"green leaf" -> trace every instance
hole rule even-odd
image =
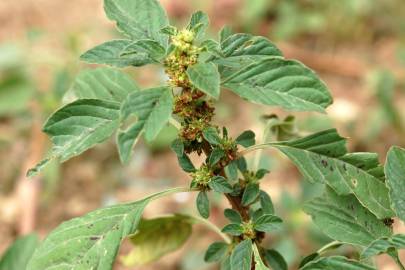
[[[397,234],[390,237],[383,237],[378,239],[374,241],[368,246],[365,248],[361,254],[361,258],[364,259],[384,253],[388,253],[389,251],[394,250],[405,249],[405,235],[403,234]]]
[[[209,184],[210,188],[212,188],[214,191],[222,193],[230,193],[233,191],[232,187],[229,183],[224,177],[220,176],[215,176],[210,180]]]
[[[225,233],[235,236],[238,236],[242,234],[243,234],[244,230],[242,224],[238,223],[230,223],[232,224],[228,224],[221,230],[224,234]]]
[[[233,223],[242,223],[243,221],[241,215],[236,210],[232,209],[225,209],[224,212],[225,217],[230,221]]]
[[[273,106],[279,106],[287,110],[300,111],[311,111],[324,112],[324,109],[332,103],[332,98],[326,86],[317,76],[314,72],[302,64],[296,61],[277,58],[268,58],[256,63],[243,67],[243,69],[235,73],[223,81],[223,86],[229,89],[248,101],[255,103]]]
[[[307,214],[311,215],[314,222],[320,229],[320,230],[333,239],[343,242],[363,246],[367,246],[376,239],[383,237],[388,237],[392,235],[392,230],[359,203],[357,199],[352,195],[340,196],[333,191],[332,189],[328,188],[322,197],[316,198],[304,205],[304,210]]]
[[[175,152],[177,156],[183,156],[184,152],[184,145],[183,141],[179,138],[176,139],[172,142],[170,148],[171,146],[171,149]]]
[[[183,156],[178,156],[178,160],[179,164],[181,167],[185,172],[194,172],[196,170],[195,167],[189,158],[186,154],[183,154]]]
[[[200,46],[203,50],[204,51],[206,51],[212,55],[217,57],[221,57],[223,56],[221,51],[220,50],[219,45],[220,44],[215,41],[211,39],[206,39],[208,40],[203,41]]]
[[[88,69],[81,72],[76,78],[72,86],[67,93],[68,97],[73,96],[78,99],[97,99],[111,101],[121,102],[126,98],[128,94],[134,91],[138,91],[139,89],[138,85],[132,80],[130,76],[114,68],[102,67],[104,68]]]
[[[129,55],[123,55],[123,53],[127,47],[134,42],[130,40],[112,40],[101,44],[89,50],[80,56],[80,60],[93,64],[103,64],[110,65],[116,67],[121,68],[129,66],[141,66],[155,62],[148,54],[144,53],[140,53]]]
[[[330,257],[324,257],[319,259],[315,261],[310,262],[304,266],[301,270],[334,270],[338,269],[351,270],[376,270],[376,269],[370,266],[366,265],[354,260],[350,260],[344,257],[338,256],[334,256]]]
[[[175,188],[151,195],[139,201],[102,208],[89,213],[81,217],[75,218],[63,223],[50,233],[35,252],[28,265],[27,270],[69,269],[90,269],[107,270],[111,269],[123,238],[135,232],[138,226],[143,211],[146,205],[151,201],[172,193],[188,191],[183,188]]]
[[[169,25],[166,13],[157,0],[104,0],[104,9],[109,19],[116,21],[118,28],[125,34],[133,40],[148,39],[154,40],[160,43],[162,46],[167,47],[168,37],[160,32],[161,29]]]
[[[249,147],[255,144],[255,134],[253,131],[249,130],[247,131],[245,131],[236,138],[235,142],[238,144],[243,146],[244,147]]]
[[[265,169],[261,168],[263,169],[260,169],[256,172],[255,177],[259,180],[263,178],[264,176],[270,172],[269,170]]]
[[[205,191],[201,191],[200,193],[199,191],[196,201],[197,209],[199,213],[202,217],[206,219],[209,217],[210,213],[210,209],[209,200],[206,192]]]
[[[299,269],[300,268],[304,266],[308,263],[317,259],[321,256],[320,255],[318,252],[314,252],[316,253],[313,253],[307,256],[302,259],[299,265]]]
[[[217,262],[221,260],[227,254],[228,250],[228,244],[227,244],[224,242],[213,242],[208,248],[205,254],[204,259],[205,262]]]
[[[242,197],[242,205],[245,206],[246,206],[254,202],[258,197],[260,192],[259,185],[257,184],[248,184],[244,190]]]
[[[121,113],[123,120],[127,119],[131,115],[135,115],[137,118],[137,122],[144,122],[145,137],[148,141],[152,141],[159,133],[166,124],[171,116],[173,104],[173,98],[170,87],[157,87],[131,93],[124,102],[121,107]]]
[[[262,191],[260,191],[260,195],[259,196],[260,200],[260,204],[264,214],[273,214],[275,213],[273,204],[271,198],[266,192]]]
[[[232,181],[236,181],[238,177],[238,169],[237,165],[235,161],[231,161],[225,168],[225,172],[228,179]]]
[[[255,263],[255,270],[270,270],[264,263],[262,260],[258,249],[256,243],[253,246],[253,251]]]
[[[222,28],[219,33],[219,37],[220,43],[222,43],[229,37],[233,34],[232,31],[232,30],[229,26],[226,26],[222,27]]]
[[[132,56],[136,57],[136,55],[141,54],[145,54],[153,60],[150,62],[159,62],[166,54],[166,49],[156,41],[148,39],[141,39],[143,40],[138,40],[125,47],[121,53],[122,56]]]
[[[268,214],[266,214],[261,216],[256,220],[254,222],[254,227],[257,231],[266,232],[268,233],[281,228],[282,221],[281,218],[278,217],[274,215]]]
[[[160,32],[169,36],[174,36],[178,34],[178,29],[176,27],[170,25],[163,27],[160,31]]]
[[[140,136],[144,129],[144,123],[145,122],[142,121],[134,123],[127,129],[125,130],[119,130],[117,134],[117,146],[121,162],[125,164],[130,160],[133,147],[135,146]]]
[[[213,127],[209,127],[203,130],[203,137],[212,145],[219,145],[222,143],[221,139],[218,134],[217,130]]]
[[[175,215],[173,216],[163,217],[147,220],[141,220],[138,228],[135,234],[131,235],[129,238],[132,244],[135,246],[131,252],[123,257],[122,258],[123,264],[127,267],[131,267],[146,264],[157,260],[163,256],[180,248],[187,240],[190,236],[192,231],[192,223],[189,217],[181,215]]]
[[[208,27],[209,23],[209,20],[208,15],[201,11],[198,11],[193,14],[187,27],[188,30],[192,30],[195,34],[197,40],[201,37],[202,37],[204,33]]]
[[[219,148],[214,148],[209,156],[209,158],[208,162],[210,166],[213,166],[217,164],[225,155],[225,153],[223,149]]]
[[[401,220],[405,222],[405,166],[405,149],[397,147],[391,147],[387,155],[387,158],[385,166],[385,171],[387,178],[387,184],[389,188],[389,192],[392,204],[392,207],[395,211],[397,215]]]
[[[59,158],[63,162],[73,157],[78,155],[97,144],[102,142],[109,138],[118,127],[119,123],[119,103],[93,99],[80,99],[69,104],[56,111],[48,120],[44,126],[43,131],[50,136],[54,145],[52,150],[51,157],[41,162],[34,168],[29,171],[28,175],[32,176],[39,172],[52,158]]]
[[[288,270],[288,266],[287,263],[282,255],[277,251],[273,249],[269,249],[271,250],[266,250],[264,254],[264,257],[268,264],[271,268],[273,270]]]
[[[217,58],[213,61],[220,66],[221,78],[225,79],[229,76],[246,67],[265,58],[272,57],[282,57],[281,51],[272,43],[264,37],[241,33],[231,35],[224,27],[225,30],[221,31],[220,36],[221,41],[220,46],[223,57]]]
[[[388,189],[382,181],[375,176],[375,168],[376,162],[369,159],[364,159],[365,156],[370,157],[369,153],[346,154],[346,140],[338,135],[335,129],[330,129],[300,139],[277,143],[270,144],[277,148],[290,158],[300,170],[304,177],[313,182],[322,182],[328,184],[340,195],[354,194],[361,203],[374,214],[381,219],[393,216],[394,214],[390,207],[390,203],[388,193]],[[362,166],[358,161],[362,159]]]
[[[231,270],[231,256],[227,256],[221,263],[220,268],[220,270]]]
[[[252,259],[252,240],[248,239],[241,242],[236,246],[231,255],[231,270],[249,270],[251,269]]]
[[[210,63],[198,63],[189,67],[186,72],[192,84],[197,88],[208,95],[216,99],[220,98],[219,97],[220,91],[220,76],[218,72],[217,66],[215,64],[208,62]]]
[[[7,249],[2,256],[0,260],[0,270],[26,270],[27,264],[39,243],[38,238],[36,234],[30,234],[25,236],[20,237],[9,247]]]

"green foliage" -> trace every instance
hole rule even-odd
[[[38,236],[34,234],[30,234],[19,238],[6,250],[0,259],[0,270],[9,270],[13,269],[26,270],[27,264],[35,250],[38,245]]]
[[[138,265],[142,265],[154,261],[167,254],[180,248],[187,240],[191,234],[192,230],[192,221],[189,217],[180,215],[157,218],[148,220],[141,220],[137,230],[133,235],[129,236],[130,241],[135,247],[129,254],[122,258],[123,263],[128,267]]]
[[[87,215],[64,222],[51,232],[38,248],[29,262],[27,270],[43,270],[57,267],[61,269],[69,268],[78,269],[89,269],[97,267],[97,269],[111,269],[123,238],[136,232],[144,209],[149,202],[162,196],[176,192],[187,191],[183,189],[172,189],[157,193],[135,202],[116,205],[99,209],[87,214]]]
[[[322,182],[328,184],[340,195],[354,194],[358,200],[370,210],[374,214],[381,219],[393,216],[388,195],[388,190],[384,182],[380,179],[382,167],[379,165],[377,156],[370,153],[360,153],[348,154],[345,146],[346,140],[338,135],[336,130],[327,130],[299,139],[291,141],[271,144],[280,150],[290,158],[296,165],[307,179],[312,182]]]
[[[216,99],[220,98],[219,97],[220,91],[220,76],[217,69],[216,65],[212,63],[197,63],[187,69],[187,73],[188,77],[193,85],[200,90]]]
[[[251,242],[250,238],[239,243],[235,248],[232,253],[230,262],[231,266],[230,270],[250,270],[251,268],[253,249],[252,240]]]
[[[344,257],[336,256],[332,256],[334,257],[327,257],[321,258],[315,261],[310,262],[304,266],[301,270],[334,270],[338,269],[357,270],[374,270],[376,269],[372,267],[365,264],[363,264],[354,260],[350,260]]]
[[[223,86],[229,89],[248,101],[261,104],[275,106],[280,106],[287,110],[302,111],[313,111],[324,112],[324,109],[332,103],[332,99],[324,83],[309,69],[299,62],[275,57],[277,58],[269,58],[253,63],[228,77],[223,80]]]
[[[152,143],[169,122],[178,129],[178,136],[170,145],[182,169],[191,175],[190,188],[178,188],[157,193],[139,201],[106,207],[63,223],[53,231],[36,250],[28,265],[28,270],[65,269],[111,269],[123,238],[129,237],[136,248],[122,260],[126,265],[138,265],[151,262],[181,247],[190,235],[192,222],[200,221],[219,235],[224,241],[211,244],[205,254],[205,262],[220,262],[221,270],[287,270],[287,262],[280,253],[264,246],[266,233],[281,233],[282,221],[276,214],[271,197],[260,187],[261,181],[269,171],[260,166],[252,168],[244,156],[248,153],[262,148],[273,147],[284,153],[310,182],[323,185],[325,193],[309,202],[303,207],[323,233],[336,241],[306,257],[299,266],[304,270],[319,269],[375,269],[361,262],[341,257],[321,257],[326,249],[347,243],[363,248],[362,259],[386,252],[403,268],[397,256],[397,250],[404,247],[403,235],[392,235],[392,219],[395,215],[404,220],[404,181],[405,149],[393,147],[388,154],[385,170],[374,153],[348,153],[345,140],[333,128],[300,138],[296,128],[294,115],[281,120],[274,115],[264,116],[266,121],[265,144],[256,145],[256,134],[248,129],[234,139],[225,127],[219,127],[211,122],[215,113],[214,100],[219,98],[221,87],[226,88],[252,103],[281,107],[285,110],[323,112],[333,101],[326,86],[312,70],[297,61],[284,58],[280,50],[267,38],[245,34],[234,34],[227,26],[219,32],[219,41],[203,38],[209,24],[208,16],[200,11],[193,14],[187,27],[180,30],[170,25],[165,12],[157,0],[104,0],[104,7],[107,15],[127,38],[108,41],[82,54],[81,59],[90,63],[111,65],[118,68],[156,64],[163,66],[168,78],[167,84],[142,90],[130,76],[116,69],[106,67],[83,70],[77,77],[64,99],[69,102],[50,116],[44,127],[54,145],[48,158],[29,171],[29,175],[37,174],[50,160],[57,158],[63,162],[107,140],[115,133],[119,156],[123,164],[131,159],[132,150],[143,133],[147,142]],[[141,221],[142,213],[149,202],[171,193],[197,190],[196,207],[202,218],[177,215]],[[229,201],[232,208],[224,210],[224,215],[230,222],[221,230],[209,221],[210,211],[209,194],[212,190],[221,194]],[[6,253],[0,264],[16,258],[22,264],[27,261],[34,246],[22,240]],[[196,168],[190,159],[191,154],[205,155],[203,162]]]
[[[397,234],[390,237],[386,237],[375,240],[367,247],[365,248],[361,254],[362,259],[367,258],[384,253],[389,253],[393,251],[396,252],[400,249],[405,249],[405,235],[403,234]]]
[[[399,218],[403,221],[405,221],[405,200],[404,196],[405,188],[405,149],[397,147],[392,147],[389,151],[387,157],[385,168],[385,172],[387,177],[387,184],[389,188],[390,195],[392,206],[396,213]]]
[[[373,241],[381,237],[389,237],[392,233],[392,229],[388,226],[385,225],[383,221],[378,219],[363,206],[359,203],[353,195],[340,196],[331,189],[329,188],[322,197],[317,198],[307,203],[304,207],[305,212],[312,216],[313,220],[325,234],[334,239],[339,241],[363,246],[367,246]]]

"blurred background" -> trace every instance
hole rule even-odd
[[[189,177],[178,168],[176,157],[167,147],[176,136],[176,129],[168,125],[153,143],[140,142],[137,146],[132,160],[128,166],[120,165],[113,139],[61,165],[57,163],[51,164],[40,177],[30,181],[25,178],[25,172],[47,153],[51,143],[41,131],[42,125],[51,112],[61,106],[64,93],[68,90],[76,74],[87,66],[77,59],[82,52],[106,40],[120,37],[113,24],[105,17],[101,0],[1,0],[0,8],[0,254],[20,235],[35,231],[42,237],[63,221],[83,214],[102,206],[138,199],[150,193],[170,187],[189,185]],[[211,20],[211,36],[215,38],[219,29],[226,23],[236,32],[250,32],[268,37],[280,47],[287,58],[297,59],[316,70],[329,87],[334,97],[334,102],[325,115],[310,113],[295,114],[297,122],[282,122],[288,113],[277,109],[248,104],[228,91],[224,91],[217,105],[215,122],[229,127],[231,135],[235,136],[248,128],[262,135],[265,126],[272,125],[270,136],[275,136],[285,129],[302,135],[336,126],[341,135],[349,138],[349,151],[363,151],[378,152],[383,163],[389,146],[394,145],[405,147],[405,0],[351,0],[329,1],[305,0],[161,0],[171,18],[171,23],[179,27],[184,26],[193,11],[199,9],[209,13]],[[302,203],[319,194],[321,188],[305,182],[292,164],[277,152],[267,151],[260,159],[250,156],[252,162],[271,171],[262,183],[275,202],[276,212],[285,220],[284,229],[266,239],[266,244],[284,254],[291,269],[296,269],[301,258],[315,251],[330,240],[318,230],[301,210]],[[149,270],[158,269],[218,269],[203,262],[204,250],[218,237],[202,227],[195,226],[192,238],[178,251],[164,257],[160,261],[142,266],[124,266],[121,258],[131,250],[130,243],[124,243],[115,268],[120,270],[137,269]],[[151,204],[145,211],[145,217],[151,217],[171,212],[194,213],[194,194],[180,194]],[[163,82],[155,67],[125,69],[144,87]],[[211,221],[221,226],[226,223],[221,214],[227,203],[220,197],[212,194],[213,210]],[[382,270],[397,269],[387,256],[379,256],[376,262]],[[354,256],[355,250],[341,247],[335,253]],[[264,123],[262,115],[278,114],[278,119]],[[395,232],[405,232],[404,227],[396,220]]]

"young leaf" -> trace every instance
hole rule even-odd
[[[225,217],[230,221],[233,223],[242,223],[243,221],[241,215],[236,210],[230,209],[225,209],[224,212]]]
[[[277,251],[273,249],[269,249],[271,250],[266,250],[264,253],[264,257],[268,264],[271,268],[273,270],[288,270],[288,266],[287,263],[282,255]]]
[[[338,269],[351,270],[376,270],[375,268],[357,261],[348,259],[344,257],[338,256],[334,256],[330,257],[324,257],[319,259],[315,261],[312,261],[308,263],[302,268],[299,269],[301,270],[334,270]]]
[[[184,152],[184,145],[183,141],[179,138],[176,139],[172,142],[170,148],[171,146],[171,149],[175,152],[177,156],[183,156]]]
[[[80,59],[88,63],[97,64],[103,64],[110,65],[116,67],[121,68],[129,66],[141,66],[155,62],[148,54],[139,52],[141,53],[134,54],[127,56],[122,54],[129,45],[134,42],[130,40],[112,40],[101,44],[89,50],[80,56]]]
[[[314,253],[313,253],[307,256],[302,259],[299,265],[299,268],[301,268],[306,265],[306,264],[319,258],[320,256],[321,255],[317,252],[316,252]]]
[[[105,12],[109,19],[116,21],[118,28],[125,34],[134,40],[149,39],[159,42],[162,46],[167,47],[168,37],[160,32],[161,29],[168,25],[169,25],[166,13],[157,0],[104,0],[104,6]]]
[[[203,130],[203,135],[204,137],[210,144],[215,145],[220,145],[222,142],[217,131],[214,127],[210,127]]]
[[[122,56],[135,56],[138,54],[145,54],[149,57],[151,58],[151,63],[154,62],[158,62],[164,57],[166,53],[166,49],[156,41],[148,39],[141,39],[143,40],[138,40],[130,44],[126,47],[125,47],[121,53]]]
[[[258,231],[265,232],[269,233],[275,230],[276,230],[280,229],[282,221],[279,217],[272,215],[268,214],[264,214],[266,215],[263,215],[256,220],[254,222],[254,228]]]
[[[333,239],[343,242],[363,246],[367,246],[376,239],[383,237],[388,237],[392,235],[392,230],[384,224],[384,222],[378,219],[362,205],[357,200],[353,195],[342,196],[335,193],[332,189],[328,188],[323,196],[313,200],[304,205],[304,210],[307,214],[311,215],[314,222],[324,233]]]
[[[247,131],[245,131],[236,138],[235,142],[238,144],[243,146],[244,147],[249,147],[255,144],[255,134],[253,131],[249,130]]]
[[[389,251],[394,250],[396,251],[400,249],[405,249],[405,235],[403,234],[397,234],[390,237],[383,237],[378,239],[374,241],[368,246],[365,248],[361,254],[361,258],[364,259],[384,253],[388,253]]]
[[[252,248],[252,240],[251,242],[250,238],[239,243],[234,249],[231,255],[231,270],[249,270],[251,269],[252,259],[252,255],[253,251]]]
[[[152,141],[158,134],[160,132],[171,116],[173,101],[171,90],[169,87],[157,87],[135,92],[130,94],[121,106],[121,115],[124,120],[133,114],[137,117],[137,122],[144,122],[145,137],[148,141]]]
[[[102,67],[104,68],[88,69],[81,72],[76,78],[72,86],[66,94],[69,97],[73,96],[78,99],[97,99],[111,101],[121,102],[126,98],[128,94],[134,91],[138,91],[139,89],[138,85],[132,80],[130,76],[116,69],[106,67]]]
[[[124,130],[120,130],[118,131],[116,141],[117,139],[117,146],[120,159],[122,163],[126,164],[129,160],[130,159],[133,147],[135,146],[140,136],[144,129],[144,123],[143,121],[139,121],[132,124],[128,129]]]
[[[0,259],[0,270],[10,270],[14,269],[17,270],[21,269],[22,270],[26,269],[27,264],[39,243],[38,238],[36,234],[30,234],[25,236],[20,237],[6,250]]]
[[[53,158],[59,158],[63,162],[73,157],[78,155],[97,144],[102,142],[109,138],[118,127],[119,123],[119,103],[93,99],[80,99],[64,106],[53,114],[48,120],[44,126],[43,131],[50,136],[54,145],[52,151],[50,159],[44,161],[48,161]],[[47,162],[41,162],[27,173],[31,176],[37,173],[44,167]]]
[[[106,270],[111,269],[123,238],[135,232],[138,226],[143,210],[148,203],[153,200],[172,193],[187,191],[183,188],[176,188],[154,194],[139,201],[107,207],[96,210],[81,217],[75,218],[63,223],[50,233],[37,249],[28,264],[27,270],[66,269],[93,269]]]
[[[366,153],[348,154],[345,146],[346,140],[338,135],[335,129],[330,129],[300,139],[272,144],[272,145],[280,150],[292,160],[306,178],[312,182],[324,182],[333,188],[338,194],[343,195],[354,194],[361,203],[374,214],[381,219],[394,216],[394,214],[390,207],[390,203],[388,194],[388,190],[384,183],[376,176],[375,171],[377,162],[376,155]]]
[[[253,244],[253,251],[255,263],[255,269],[258,270],[270,270],[264,263],[262,260],[258,249],[256,244],[257,243]]]
[[[212,243],[208,248],[205,254],[204,259],[205,262],[217,262],[221,260],[227,254],[228,250],[228,244],[227,244],[224,242],[214,242],[216,243]]]
[[[207,39],[201,43],[200,47],[204,49],[209,53],[214,56],[218,57],[222,57],[222,54],[219,48],[219,44],[215,41],[211,39]]]
[[[204,33],[208,27],[209,23],[209,19],[207,15],[203,12],[202,11],[198,11],[193,14],[187,27],[188,30],[192,30],[195,33],[196,39],[199,39]]]
[[[178,29],[176,27],[170,25],[163,27],[160,31],[160,32],[169,36],[174,36],[178,34]]]
[[[257,184],[248,184],[245,189],[242,196],[242,205],[246,206],[254,202],[258,197],[260,192],[259,185]]]
[[[222,230],[223,233],[226,233],[234,236],[238,236],[242,234],[243,234],[244,230],[242,226],[242,224],[238,223],[230,223],[232,224],[227,224]]]
[[[180,215],[157,218],[148,220],[141,220],[138,228],[135,234],[131,235],[129,238],[131,242],[135,246],[131,252],[123,257],[122,256],[122,261],[125,266],[130,267],[147,264],[148,263],[157,260],[163,256],[180,248],[187,240],[190,236],[192,231],[192,223],[189,217]]]
[[[188,77],[193,85],[200,90],[213,98],[218,99],[220,92],[220,76],[216,65],[212,63],[198,63],[191,66],[187,69],[187,73]]]
[[[225,172],[228,179],[232,181],[236,181],[238,177],[238,169],[237,165],[235,161],[231,161],[225,168]]]
[[[197,209],[199,213],[202,217],[206,219],[209,217],[210,213],[210,209],[209,200],[206,192],[205,191],[201,191],[200,193],[199,191],[196,201]]]
[[[311,111],[324,112],[324,109],[332,103],[332,99],[326,86],[317,76],[314,72],[302,64],[296,61],[277,58],[268,58],[259,62],[246,66],[223,81],[223,86],[229,89],[248,101],[260,104],[275,106],[279,106],[287,110],[300,111]]]
[[[397,147],[391,147],[388,153],[386,162],[385,167],[385,171],[387,178],[387,184],[389,188],[389,192],[392,203],[393,208],[400,219],[405,222],[405,166],[405,149]]]
[[[208,162],[210,166],[213,166],[217,164],[225,155],[225,153],[223,149],[219,148],[214,148],[216,149],[213,149],[209,157],[209,162]]]
[[[179,164],[184,171],[190,173],[195,171],[196,170],[195,167],[189,158],[186,154],[181,155],[183,156],[178,156],[178,160]]]
[[[210,189],[211,187],[214,191],[222,193],[230,193],[233,191],[232,187],[224,177],[220,176],[214,176],[209,183]]]
[[[260,169],[256,172],[255,177],[259,180],[263,178],[264,176],[270,172],[269,170],[265,169],[261,168],[263,169]]]
[[[219,35],[220,44],[221,43],[223,43],[226,39],[232,35],[232,30],[229,26],[225,26],[220,30]]]

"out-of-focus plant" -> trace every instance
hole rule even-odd
[[[233,34],[228,27],[220,31],[218,40],[203,38],[209,23],[208,16],[200,11],[193,14],[188,25],[180,30],[170,24],[164,10],[156,0],[104,0],[106,15],[116,23],[126,38],[104,42],[80,56],[86,62],[114,66],[83,70],[77,77],[73,86],[67,94],[71,101],[50,116],[43,129],[50,137],[54,146],[49,156],[28,172],[29,176],[37,175],[50,161],[57,159],[63,162],[82,153],[116,134],[116,143],[121,161],[126,164],[131,158],[133,148],[142,135],[148,141],[153,141],[168,122],[180,131],[171,145],[181,168],[190,175],[190,186],[170,189],[153,194],[138,201],[101,208],[83,216],[62,223],[39,245],[26,268],[30,270],[59,269],[111,269],[123,239],[129,237],[136,247],[125,262],[131,264],[140,264],[155,260],[167,253],[177,249],[188,239],[194,223],[203,223],[223,240],[210,244],[205,255],[206,262],[219,262],[221,269],[244,270],[287,269],[287,264],[282,254],[265,244],[264,239],[282,233],[283,221],[276,214],[271,198],[261,187],[262,178],[270,171],[263,168],[250,168],[246,158],[250,153],[269,147],[280,151],[298,167],[305,179],[323,188],[323,194],[307,202],[303,208],[323,233],[334,240],[304,259],[299,266],[301,270],[330,269],[376,269],[367,258],[383,253],[389,254],[404,269],[398,258],[398,249],[405,248],[405,235],[392,233],[393,216],[405,220],[404,196],[405,149],[394,147],[389,151],[385,167],[379,163],[377,154],[371,153],[348,153],[345,140],[334,128],[302,137],[297,134],[292,116],[282,120],[271,117],[268,133],[273,135],[273,140],[256,144],[256,133],[247,129],[233,138],[226,127],[219,127],[212,121],[215,111],[214,101],[219,99],[222,88],[226,88],[251,103],[280,107],[290,111],[311,111],[323,113],[333,100],[326,86],[313,71],[301,63],[285,58],[280,50],[266,38],[242,33]],[[173,215],[146,220],[141,219],[145,207],[151,202],[168,195],[181,192],[197,192],[196,207],[201,216]],[[159,64],[165,69],[168,79],[165,85],[141,90],[129,75],[116,68],[144,66],[148,64]],[[227,199],[231,207],[224,210],[224,215],[230,222],[221,229],[208,220],[211,212],[209,195],[213,191]],[[324,251],[351,244],[361,250],[360,258],[327,255]],[[190,154],[204,155],[204,162],[198,165],[191,163]]]

